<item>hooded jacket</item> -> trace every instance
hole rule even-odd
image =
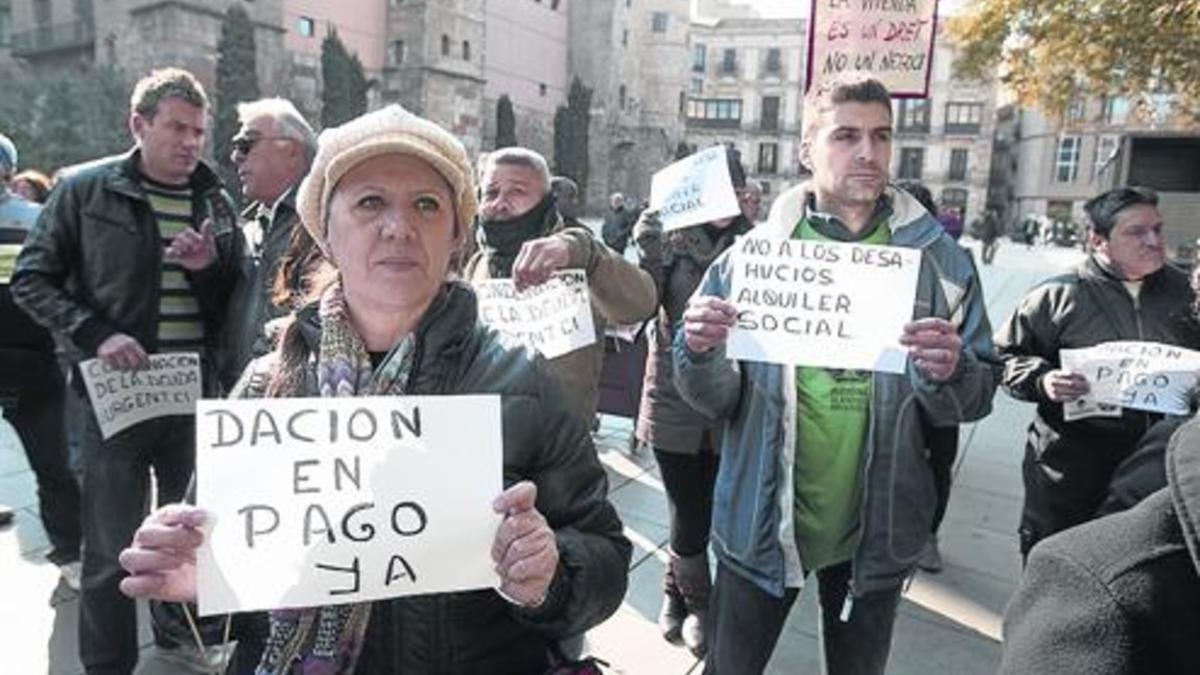
[[[934,426],[951,426],[988,415],[998,375],[980,283],[969,256],[945,234],[934,218],[907,192],[890,187],[885,192],[893,208],[887,221],[892,245],[920,249],[923,253],[912,317],[941,317],[956,325],[964,343],[957,370],[947,382],[930,382],[910,362],[904,374],[875,373],[862,471],[864,488],[859,517],[859,542],[852,558],[852,591],[856,595],[897,586],[911,573],[928,536],[937,500],[920,413]],[[674,351],[675,381],[684,399],[704,415],[729,421],[723,436],[721,465],[714,495],[713,544],[721,564],[779,598],[787,587],[801,587],[804,575],[794,539],[793,500],[797,406],[794,368],[775,364],[728,361],[723,346],[698,355],[687,348],[682,330],[677,332]],[[804,183],[779,196],[766,223],[755,230],[756,235],[787,239],[804,216],[810,188]],[[732,286],[729,250],[710,267],[696,294],[728,298]]]
[[[1042,673],[1101,675],[1191,675],[1200,661],[1200,463],[1200,421],[1193,417],[1172,436],[1167,453],[1167,486],[1132,509],[1076,527],[1044,540],[1032,549],[1022,585],[1008,607],[1004,624],[1004,652],[999,675],[1024,675]]]
[[[543,359],[522,348],[510,349],[502,346],[495,332],[479,324],[475,295],[462,283],[448,283],[415,329],[414,361],[405,390],[412,395],[499,394],[502,398],[504,486],[528,479],[538,485],[537,507],[554,531],[560,556],[559,569],[543,604],[532,611],[513,605],[491,590],[411,596],[375,603],[358,672],[487,675],[538,673],[545,669],[549,644],[583,632],[604,620],[619,607],[626,589],[631,546],[622,533],[622,524],[607,497],[607,479],[592,445],[587,425],[575,416]],[[316,304],[301,309],[296,317],[308,355],[302,373],[306,395],[317,396],[316,356],[322,332]],[[252,362],[232,395],[247,398],[262,397],[281,356],[278,351]],[[453,489],[453,477],[447,477],[445,489]]]

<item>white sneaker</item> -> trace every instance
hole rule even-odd
[[[82,567],[80,561],[67,563],[59,566],[61,577],[68,587],[77,592],[81,590]]]

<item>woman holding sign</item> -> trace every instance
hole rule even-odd
[[[671,350],[675,332],[690,298],[710,264],[740,236],[754,227],[745,214],[671,231],[664,238],[662,264],[649,269],[661,291],[660,308],[649,334],[651,346],[646,364],[643,393],[636,428],[637,439],[653,448],[662,476],[670,510],[670,559],[664,578],[664,599],[657,622],[665,640],[683,643],[699,657],[705,652],[704,625],[711,585],[707,553],[712,510],[712,497],[719,460],[718,425],[685,403],[674,386]],[[726,154],[733,186],[739,195],[746,190],[745,174],[735,150]],[[634,231],[662,228],[655,212],[644,212]]]
[[[551,645],[600,623],[619,606],[624,593],[631,547],[606,496],[606,478],[592,447],[585,420],[573,415],[544,362],[521,349],[506,349],[478,322],[475,298],[467,286],[449,280],[457,269],[477,205],[471,167],[462,145],[445,130],[394,105],[325,131],[311,172],[299,190],[297,203],[303,222],[337,272],[315,286],[321,299],[297,312],[275,352],[251,364],[234,394],[244,397],[501,394],[506,489],[492,506],[504,516],[490,551],[501,583],[497,590],[445,593],[270,613],[270,633],[258,672],[331,674],[476,672],[525,674],[543,672],[551,664]],[[120,559],[131,575],[121,585],[128,595],[174,601],[195,600],[195,552],[202,540],[203,511],[178,504],[151,515]]]

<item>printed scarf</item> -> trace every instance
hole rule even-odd
[[[352,675],[363,646],[363,641],[370,615],[371,603],[360,603],[276,611],[270,614],[270,632],[261,662],[254,675]],[[402,339],[387,355],[377,369],[373,368],[362,340],[351,325],[340,281],[323,293],[318,311],[321,333],[317,363],[317,382],[320,396],[403,395],[411,369],[414,339],[411,334]]]

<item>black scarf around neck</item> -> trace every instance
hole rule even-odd
[[[477,241],[481,249],[485,252],[491,278],[510,278],[512,274],[512,266],[523,244],[527,241],[546,236],[557,222],[553,196],[548,193],[541,201],[525,214],[506,220],[491,220],[481,217],[477,231]]]

